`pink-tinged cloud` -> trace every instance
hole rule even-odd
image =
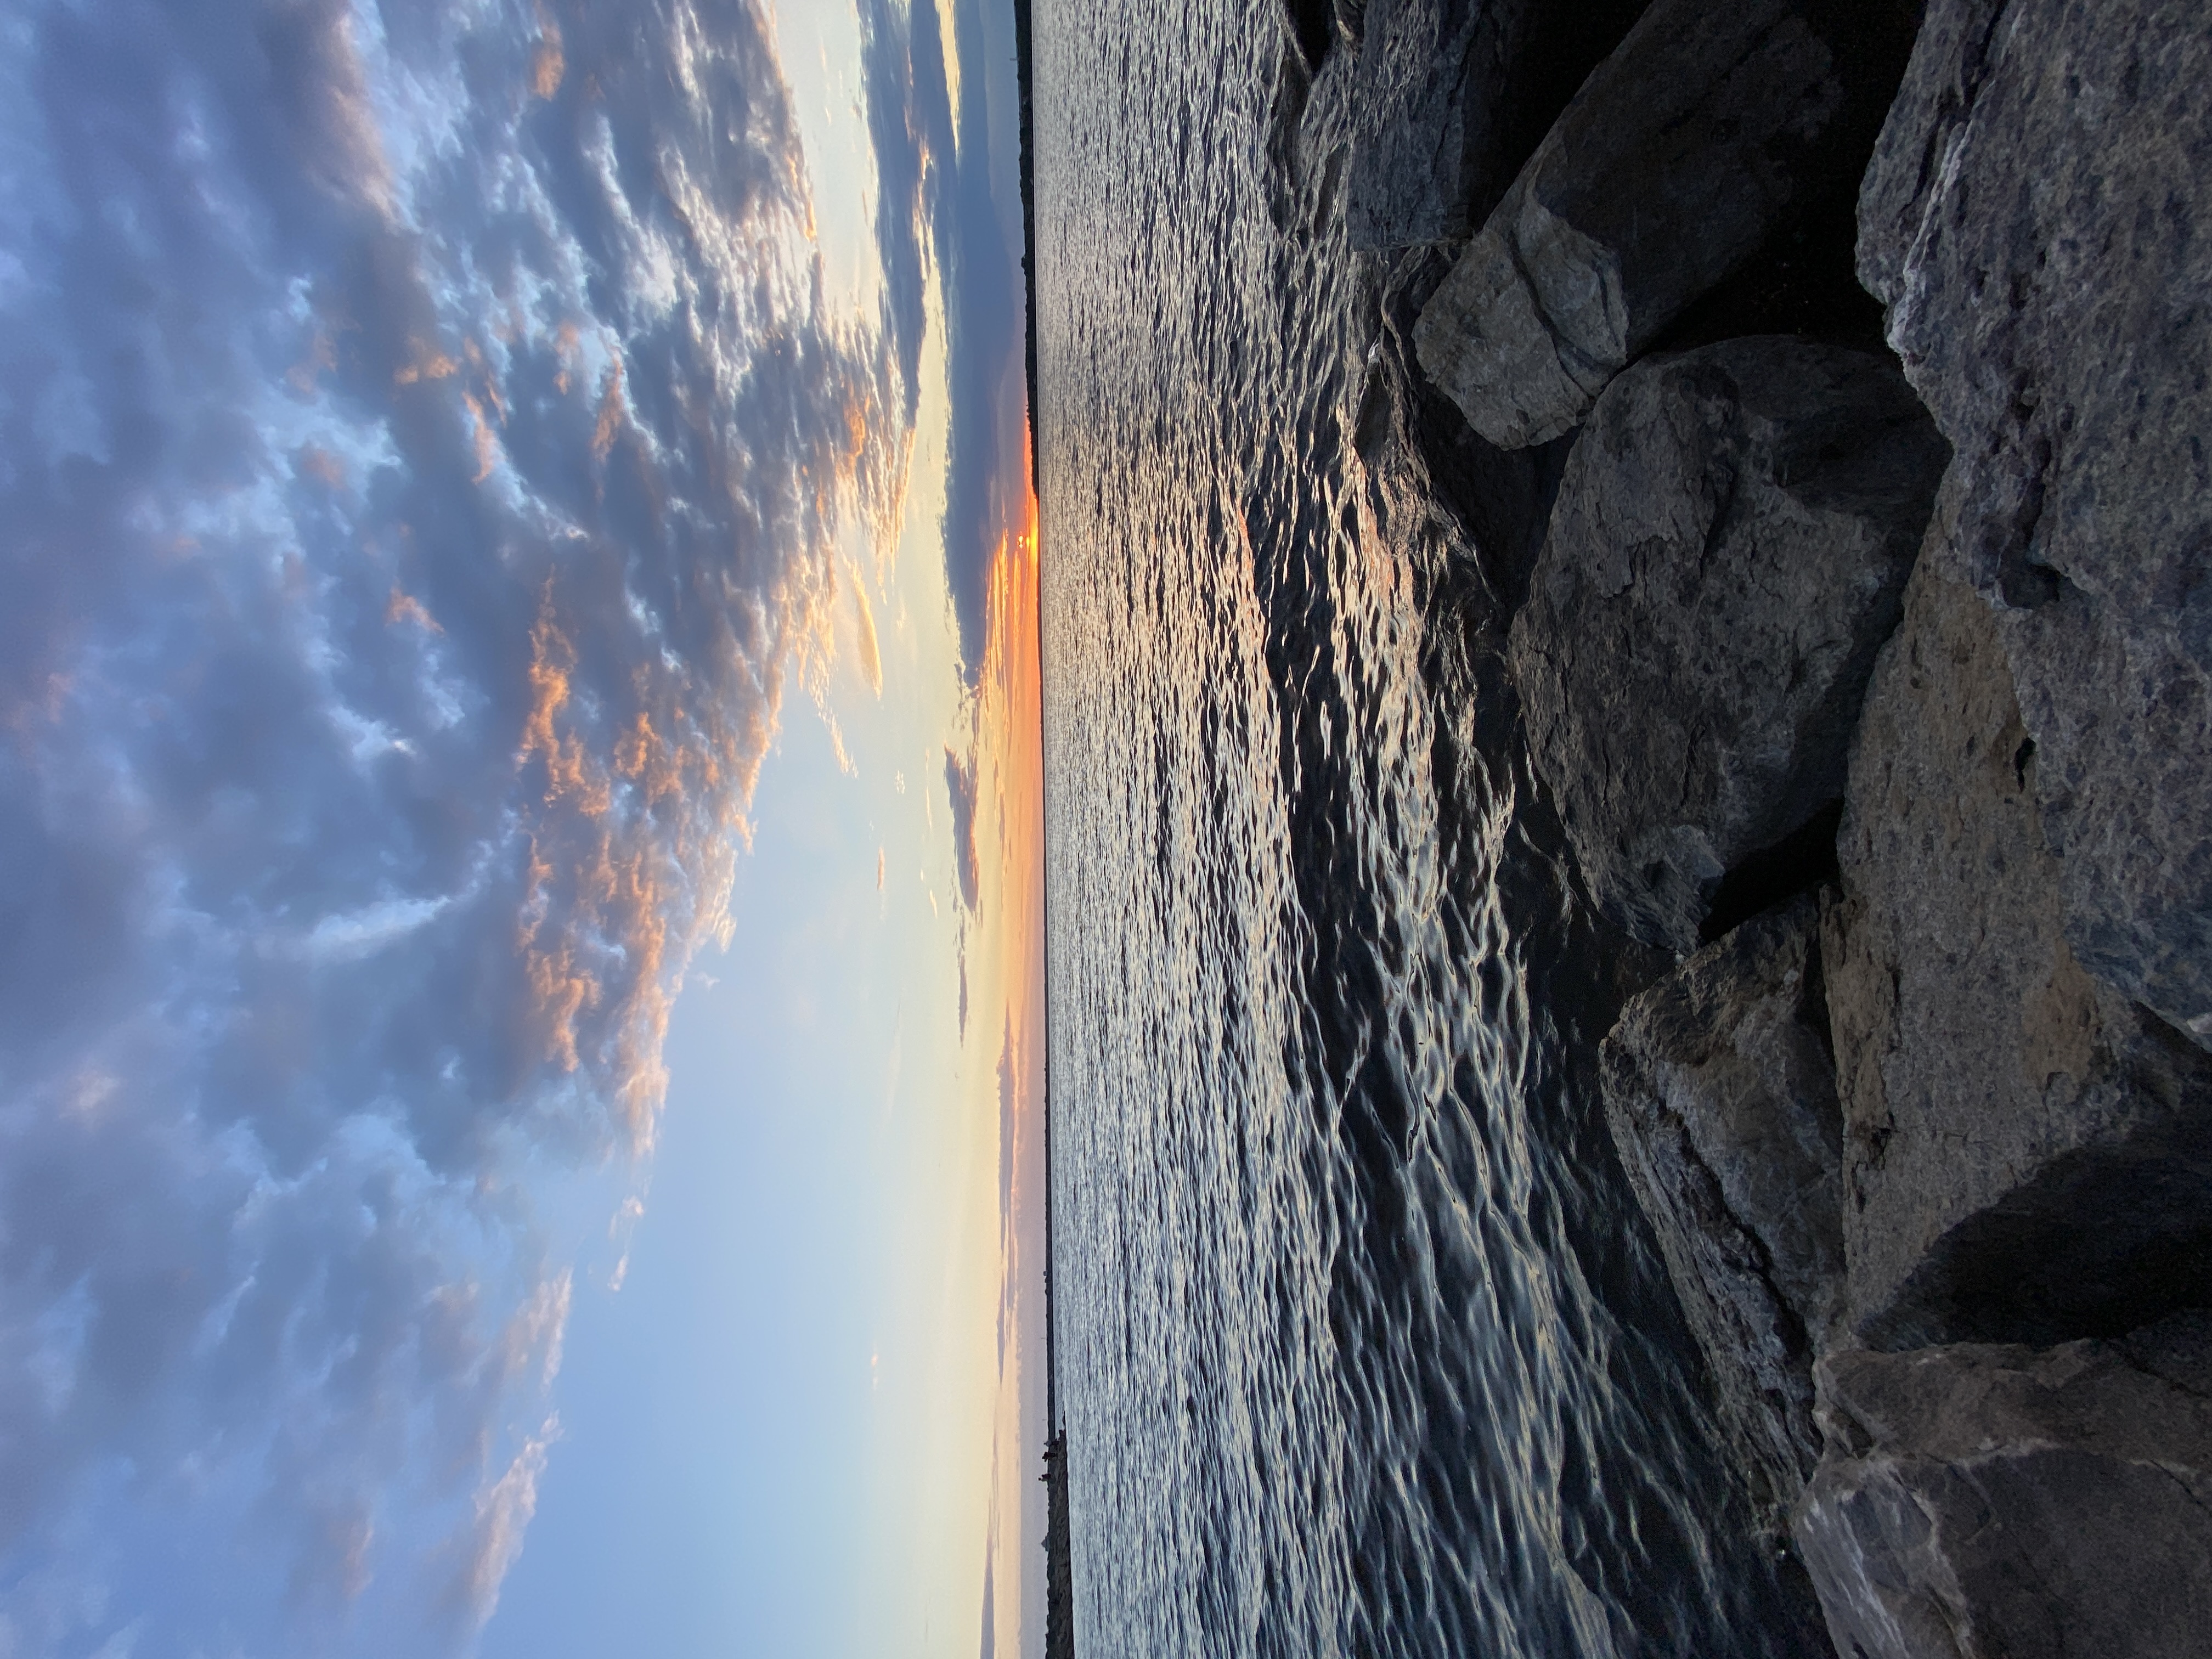
[[[670,998],[697,947],[731,933],[726,895],[787,678],[830,632],[845,531],[880,522],[908,454],[896,352],[823,307],[797,134],[763,13],[751,7],[354,8],[334,0],[224,0],[183,12],[134,0],[31,1],[1,47],[21,98],[0,114],[14,192],[0,295],[0,560],[9,601],[0,611],[0,1587],[45,1584],[35,1629],[20,1599],[1,1609],[29,1652],[94,1652],[143,1625],[179,1650],[442,1655],[465,1649],[523,1538],[547,1451],[574,1241],[537,1210],[531,1182],[651,1147]]]

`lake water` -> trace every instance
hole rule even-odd
[[[1346,118],[1341,64],[1325,64],[1308,99],[1273,6],[1039,4],[1036,56],[1040,459],[1059,1386],[1070,1452],[1077,1638],[1085,1659],[1237,1655],[1716,1656],[1793,1653],[1765,1559],[1718,1473],[1680,1319],[1613,1161],[1587,1076],[1600,1013],[1587,938],[1553,866],[1481,648],[1497,612],[1394,420],[1378,356],[1378,275],[1346,248],[1338,188]]]

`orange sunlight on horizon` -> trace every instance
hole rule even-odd
[[[1003,1007],[1003,1021],[984,1025],[972,1039],[996,1048],[1001,1117],[998,1372],[993,1413],[992,1519],[987,1583],[998,1652],[1019,1654],[1041,1648],[1042,1612],[1042,1489],[1035,1479],[1044,1437],[1044,1070],[1045,1041],[1041,671],[1038,629],[1038,510],[1024,445],[1019,520],[1003,535],[992,562],[988,592],[986,652],[975,692],[980,835],[985,863],[997,871],[981,921],[984,1012]]]

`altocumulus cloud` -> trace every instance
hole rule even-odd
[[[946,577],[958,630],[966,683],[974,686],[984,653],[990,568],[1008,522],[1009,459],[1018,455],[1021,410],[1000,395],[1023,337],[1018,228],[1003,222],[993,191],[985,33],[974,0],[951,0],[957,83],[968,89],[955,112],[938,6],[859,0],[866,110],[878,175],[876,238],[885,282],[884,320],[911,398],[927,325],[928,272],[934,271],[943,299],[950,410],[943,532]]]
[[[823,665],[841,526],[896,500],[907,393],[897,353],[824,310],[799,146],[763,18],[747,3],[659,0],[592,7],[274,0],[27,0],[0,23],[0,1654],[400,1654],[465,1647],[522,1538],[547,1450],[573,1243],[532,1211],[532,1184],[651,1144],[669,999],[699,943],[726,936],[731,860],[787,682]]]

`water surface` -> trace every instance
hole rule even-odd
[[[1058,1364],[1070,1448],[1077,1639],[1086,1656],[1788,1654],[1771,1575],[1717,1468],[1680,1318],[1611,1156],[1586,1075],[1604,1010],[1571,897],[1555,876],[1486,651],[1500,617],[1462,526],[1437,508],[1392,396],[1376,268],[1348,252],[1340,228],[1345,65],[1326,64],[1310,92],[1273,7],[1142,0],[1117,9],[1040,5],[1036,44],[1039,377]]]

